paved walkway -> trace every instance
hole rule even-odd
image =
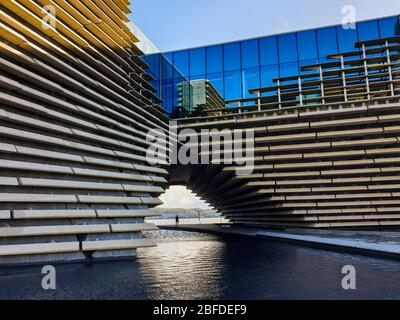
[[[225,224],[229,224],[229,221],[221,217],[222,218],[184,218],[180,219],[180,225],[212,225]],[[177,225],[175,219],[147,219],[146,218],[147,222],[155,224],[155,225],[160,227],[165,226],[173,226]]]
[[[226,225],[182,225],[180,226],[167,226],[165,229],[199,232],[227,235],[235,235],[256,237],[265,238],[298,243],[329,249],[352,251],[369,254],[375,254],[400,258],[400,232],[366,232],[358,231],[350,232],[332,231],[324,233],[310,232],[303,230],[294,230],[289,232],[277,231],[268,231],[263,229],[245,228]]]

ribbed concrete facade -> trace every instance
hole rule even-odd
[[[135,248],[155,245],[151,240],[143,238],[140,231],[154,229],[153,225],[144,223],[144,217],[149,215],[148,209],[160,204],[159,196],[164,190],[168,173],[165,160],[152,167],[146,160],[146,151],[149,144],[146,140],[146,133],[152,128],[168,129],[167,120],[154,106],[157,101],[155,90],[148,82],[151,78],[145,71],[146,64],[138,57],[141,53],[134,44],[137,40],[125,24],[129,20],[126,15],[130,13],[128,0],[8,0],[0,2],[0,264],[11,263],[49,261],[67,261],[102,258],[135,256]]]
[[[219,142],[221,159],[208,166],[173,166],[172,183],[185,184],[197,194],[207,200],[227,217],[240,224],[259,226],[328,228],[371,228],[398,227],[400,223],[400,108],[400,65],[399,61],[400,37],[356,44],[360,50],[334,55],[328,63],[304,67],[309,73],[275,80],[276,86],[252,90],[259,97],[236,101],[240,105],[253,102],[253,105],[219,110],[219,115],[215,115],[217,110],[209,110],[210,116],[191,119],[180,119],[179,129],[196,129],[199,138],[203,129],[253,129],[255,134],[251,153],[255,156],[250,159],[254,164],[254,170],[248,174],[238,174],[247,167],[231,165],[231,161],[224,150],[226,139]],[[212,135],[206,133],[206,138],[211,139]],[[247,145],[242,140],[244,150]],[[207,153],[215,155],[215,150]]]

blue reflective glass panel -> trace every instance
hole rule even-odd
[[[272,65],[268,66],[262,66],[261,69],[261,87],[266,87],[273,86],[274,84],[273,79],[275,79],[279,77],[279,66],[277,65]]]
[[[175,66],[183,75],[188,77],[189,75],[189,51],[180,51],[174,53],[174,60],[173,62]]]
[[[171,79],[167,79],[162,81],[162,93],[163,107],[166,111],[170,113],[172,112],[173,102],[173,80]]]
[[[203,80],[207,78],[205,74],[201,75],[195,75],[190,77],[190,80]]]
[[[230,100],[241,99],[242,97],[242,84],[241,73],[240,69],[235,71],[225,72],[224,76],[225,96],[225,100]]]
[[[173,62],[173,53],[171,52],[167,53],[162,54],[165,56],[166,60],[167,59],[171,62]]]
[[[206,63],[205,50],[204,48],[200,48],[198,49],[194,49],[190,51],[190,75],[193,76],[204,74],[206,73]]]
[[[310,31],[299,32],[297,36],[298,38],[298,46],[299,58],[300,60],[304,60],[318,58],[317,40],[316,36],[316,32],[314,30]]]
[[[379,23],[375,20],[371,21],[368,21],[357,23],[358,34],[359,36],[359,40],[362,41],[372,40],[380,38],[378,24]]]
[[[158,97],[161,98],[160,94],[161,92],[161,85],[159,80],[152,80],[151,82],[150,80],[150,84],[156,88],[157,90],[158,91],[154,94]]]
[[[211,47],[207,47],[206,50],[207,69],[207,73],[214,73],[223,72],[223,50],[222,46],[213,46]]]
[[[149,66],[150,67],[145,70],[150,74],[158,79],[160,79],[160,58],[163,56],[160,54],[150,54],[152,55],[147,55],[142,57],[143,61],[145,61]]]
[[[346,29],[341,26],[337,26],[337,33],[339,49],[339,52],[347,52],[356,51],[355,49],[355,45],[358,41],[358,34],[356,29]]]
[[[259,40],[260,54],[260,61],[261,65],[266,65],[279,64],[278,53],[277,37],[268,37]]]
[[[400,34],[399,25],[399,18],[397,17],[389,17],[391,18],[380,19],[379,22],[380,34],[382,38],[392,37]]]
[[[245,41],[241,43],[242,49],[242,68],[245,68],[243,69],[258,67],[259,65],[259,49],[258,40],[248,40],[250,41]]]
[[[335,27],[328,27],[330,28],[325,28],[317,30],[317,38],[318,44],[319,56],[324,58],[328,55],[338,53],[338,47],[336,29]]]
[[[290,63],[280,64],[280,76],[281,78],[286,77],[290,77],[299,75],[299,71],[298,62],[292,62]],[[290,82],[285,82],[288,83],[292,83]],[[293,81],[296,82],[298,81]]]
[[[241,48],[240,43],[231,43],[233,44],[228,44],[224,45],[224,70],[227,71],[236,70],[241,68]]]
[[[173,68],[171,63],[166,59],[162,59],[162,67],[161,65],[162,71],[162,79],[172,79],[174,76]]]
[[[260,69],[258,68],[253,68],[251,69],[246,69],[242,71],[243,91],[243,98],[247,98],[255,96],[254,94],[249,94],[249,90],[253,89],[257,89],[260,88]]]
[[[173,66],[173,69],[174,79],[179,79],[179,81],[184,81],[188,78],[185,78],[183,74],[179,71],[181,70],[179,70]]]
[[[218,92],[224,97],[224,78],[223,73],[211,73],[213,74],[208,74],[208,80],[211,81],[211,82]]]
[[[297,38],[295,33],[290,33],[292,34],[287,34],[279,36],[278,37],[279,58],[279,62],[281,63],[297,61],[298,59],[297,42]]]

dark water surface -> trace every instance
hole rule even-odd
[[[203,234],[168,231],[160,231],[149,235],[157,240],[159,247],[139,250],[139,257],[136,261],[99,263],[92,266],[78,265],[57,266],[57,291],[44,291],[41,286],[42,277],[41,268],[32,267],[0,269],[0,299],[400,299],[400,261],[367,257],[353,254],[337,253],[266,240],[246,238],[223,238]],[[357,271],[357,291],[343,291],[341,284],[343,276],[340,271],[344,265],[353,265]]]

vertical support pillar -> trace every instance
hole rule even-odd
[[[282,104],[281,89],[281,80],[279,79],[277,80],[278,92],[278,102],[279,110],[283,109],[282,108]]]
[[[366,48],[365,44],[362,44],[362,48],[364,64],[364,69],[366,85],[367,99],[370,100],[371,100],[370,82],[369,79],[368,65],[366,59],[367,57],[366,52]]]
[[[340,58],[341,62],[341,68],[342,78],[343,88],[344,98],[345,102],[348,102],[348,95],[347,86],[346,75],[345,70],[344,57],[342,54]]]
[[[319,67],[320,81],[321,98],[322,105],[325,106],[326,102],[325,97],[324,82],[323,71],[321,64]]]
[[[298,78],[298,86],[299,92],[300,106],[302,107],[304,106],[303,101],[302,85],[302,80],[300,75]]]
[[[394,97],[395,95],[393,79],[392,69],[391,64],[391,60],[389,47],[389,43],[386,39],[385,43],[386,49],[387,64],[389,77],[390,84],[391,96]]]
[[[258,110],[260,113],[261,109],[261,95],[260,91],[257,91],[257,100]]]

